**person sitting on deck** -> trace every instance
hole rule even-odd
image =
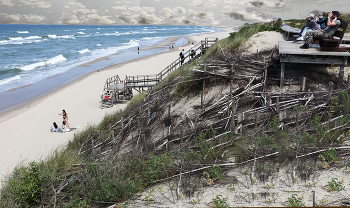
[[[341,15],[340,14],[338,11],[332,11],[332,12],[328,14],[328,17],[327,26],[324,30],[318,31],[312,31],[307,35],[306,36],[304,45],[300,46],[301,49],[309,49],[309,45],[314,38],[331,38],[333,35],[337,30],[340,25],[341,21],[337,18]]]
[[[306,24],[302,29],[300,33],[299,32],[299,36],[296,40],[300,41],[304,40],[304,37],[308,32],[312,31],[317,30],[317,31],[321,29],[319,24],[316,23],[314,14],[309,14],[307,23]]]
[[[325,17],[324,18],[323,13],[319,13],[318,16],[318,21],[317,19],[316,23],[319,24],[321,29],[325,29],[327,21],[327,17]]]

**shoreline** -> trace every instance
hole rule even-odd
[[[121,77],[127,75],[152,74],[158,73],[175,60],[178,56],[179,51],[183,48],[188,51],[191,42],[197,42],[209,36],[214,36],[220,39],[228,37],[230,30],[225,32],[205,33],[194,36],[177,36],[184,37],[188,40],[188,44],[171,49],[155,54],[112,65],[89,73],[79,77],[73,81],[68,83],[53,90],[46,94],[24,104],[4,112],[0,113],[0,128],[1,136],[0,141],[2,145],[0,147],[0,181],[2,181],[7,174],[11,173],[14,167],[21,162],[29,161],[47,157],[49,154],[60,146],[64,145],[73,138],[73,135],[80,132],[80,130],[100,122],[106,114],[112,113],[126,107],[126,103],[118,104],[111,108],[105,109],[100,109],[100,93],[106,79],[117,74]],[[50,133],[49,129],[54,120],[61,128],[62,116],[58,116],[62,109],[66,110],[69,116],[69,123],[71,127],[79,126],[81,127],[66,134],[58,133]]]
[[[0,122],[5,119],[1,119],[3,113],[12,109],[22,106],[29,102],[54,91],[55,90],[72,82],[81,77],[93,72],[102,70],[114,65],[131,61],[168,51],[167,44],[175,45],[177,41],[186,39],[187,36],[178,36],[174,37],[168,37],[163,41],[147,47],[145,48],[140,47],[143,52],[139,54],[136,47],[126,51],[113,54],[84,63],[74,67],[65,72],[58,74],[56,74],[33,83],[0,92],[0,100],[6,100],[8,101],[0,104]]]
[[[104,68],[97,69],[86,74],[84,74],[68,83],[58,87],[46,93],[25,101],[14,107],[0,112],[0,123],[1,123],[11,118],[16,114],[24,112],[26,108],[35,105],[39,103],[44,99],[46,99],[45,96],[48,93],[52,93],[54,94],[59,92],[70,86],[74,85],[78,83],[82,80],[94,75],[94,73],[106,70],[112,70],[112,67],[120,67],[126,64],[147,59],[158,54],[166,53],[171,51],[164,51],[150,55],[134,58],[130,60],[115,64],[103,67]],[[88,67],[92,64],[97,63],[104,60],[110,60],[107,55],[106,57],[99,58],[80,65],[72,68],[68,71],[74,70],[75,68]],[[169,39],[181,39],[180,37],[176,38],[177,37],[171,37],[160,43],[156,44],[156,45],[150,46],[146,49],[139,49],[142,50],[149,50],[156,49],[157,45],[164,43]],[[3,92],[13,92],[17,90],[25,88],[37,84],[35,83],[29,84],[19,87],[5,91]],[[55,75],[51,76],[42,80],[47,80],[51,79],[60,75],[59,73]],[[114,54],[112,56],[121,54],[120,53]],[[190,43],[190,37],[188,41]],[[101,85],[101,89],[102,87],[104,85]],[[174,49],[179,48],[175,47]]]

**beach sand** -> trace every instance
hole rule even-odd
[[[182,37],[188,39],[188,44],[171,50],[154,55],[133,60],[128,62],[115,65],[96,71],[79,78],[72,82],[49,93],[23,105],[0,114],[0,181],[4,180],[6,175],[10,173],[17,164],[34,160],[43,159],[58,147],[66,144],[73,138],[74,134],[84,129],[90,125],[98,124],[106,114],[109,114],[126,107],[126,103],[115,104],[112,108],[100,109],[100,94],[102,90],[106,79],[113,76],[118,75],[123,78],[127,75],[138,75],[157,74],[176,59],[178,58],[178,54],[181,49],[189,50],[192,41],[196,43],[208,37],[216,37],[220,39],[227,38],[232,31],[221,32]],[[67,134],[54,132],[52,134],[49,129],[55,121],[61,129],[62,117],[58,115],[64,108],[69,116],[69,121],[70,127],[80,126],[79,128],[72,131]],[[167,44],[176,39],[168,40]]]

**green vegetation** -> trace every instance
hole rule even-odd
[[[274,22],[267,23],[263,23],[249,24],[244,26],[237,32],[230,33],[230,37],[220,40],[207,50],[208,51],[204,54],[203,59],[209,59],[217,55],[222,53],[220,47],[226,52],[224,53],[235,53],[239,51],[244,42],[245,42],[252,36],[260,32],[267,31],[274,31],[281,32],[281,25],[282,21],[272,21]]]
[[[319,156],[322,160],[324,162],[330,163],[334,163],[338,161],[339,160],[337,156],[337,151],[334,149],[330,149],[325,152],[319,155]]]
[[[44,189],[43,186],[45,175],[45,173],[41,173],[42,166],[43,165],[35,162],[32,162],[27,166],[15,168],[13,176],[13,180],[10,181],[9,184],[10,191],[16,196],[15,200],[21,202],[19,206],[29,207],[35,205],[41,201],[41,193]]]
[[[333,180],[328,182],[327,190],[330,191],[345,191],[345,186],[343,185],[343,181],[336,181],[339,179],[335,178],[333,178],[331,179]]]
[[[217,195],[216,197],[212,199],[213,201],[213,206],[211,206],[217,208],[222,207],[230,207],[229,203],[227,202],[227,198],[222,197],[222,195]]]
[[[302,197],[298,197],[298,195],[296,194],[292,194],[292,197],[288,198],[288,207],[305,207],[305,202],[303,202],[303,198]]]

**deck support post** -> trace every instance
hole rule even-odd
[[[329,100],[331,100],[333,88],[333,85],[331,81],[330,80],[328,89],[329,93],[328,91],[329,96]]]
[[[343,80],[344,76],[344,65],[340,65],[339,75],[338,86],[339,87],[343,86],[342,85]]]
[[[305,91],[306,83],[306,77],[303,77],[302,82],[302,87],[301,91],[304,92]]]
[[[285,62],[281,62],[281,70],[280,85],[281,90],[284,86],[284,76],[285,66]]]

